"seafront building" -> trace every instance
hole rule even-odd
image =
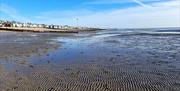
[[[3,21],[0,20],[0,27],[4,26],[3,25]]]
[[[41,28],[56,29],[67,29],[65,30],[72,29],[88,29],[84,27],[76,27],[65,25],[58,25],[50,24],[52,25],[43,24],[29,23],[25,23],[14,21],[6,21],[0,20],[0,27],[7,27],[22,28]]]

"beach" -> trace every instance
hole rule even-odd
[[[77,33],[83,31],[93,31],[102,30],[104,29],[95,28],[91,28],[77,29],[60,29],[56,28],[58,29],[53,28],[55,29],[45,28],[37,28],[39,27],[34,28],[22,27],[0,27],[0,31],[4,31],[17,32],[28,32],[43,33]]]
[[[85,32],[73,33],[43,33],[21,32],[0,32],[0,91],[180,91],[180,28],[175,29],[169,28],[167,29],[110,29],[98,31]]]

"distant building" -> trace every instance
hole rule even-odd
[[[6,23],[5,21],[2,25],[5,27],[12,27],[12,23],[8,21]]]
[[[74,27],[76,26],[61,25],[56,25],[50,24],[52,25],[43,24],[29,23],[23,23],[15,21],[6,21],[0,20],[0,27],[11,27],[26,28],[41,28],[56,29],[61,29],[65,30],[74,29],[90,29],[92,28],[82,27],[76,27],[78,26]]]
[[[69,27],[70,26],[67,25],[63,26],[63,29],[69,29]]]
[[[21,23],[14,23],[13,22],[12,27],[20,27],[18,28],[23,27],[23,24]]]
[[[49,25],[49,27],[47,28],[51,29],[55,29],[55,25]]]
[[[3,21],[0,20],[0,27],[3,27]]]

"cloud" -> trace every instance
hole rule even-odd
[[[129,2],[129,0],[96,0],[94,1],[86,2],[82,3],[88,5],[93,5],[106,4],[116,4]]]
[[[35,16],[34,15],[34,20],[37,20],[35,21],[39,23],[52,24],[63,24],[65,25],[70,24],[66,22],[71,22],[70,26],[71,25],[75,25],[77,22],[76,20],[81,16],[91,15],[97,13],[86,9],[80,9],[78,10],[62,10],[64,11],[60,10],[59,11],[57,10],[51,11],[41,12],[39,15]],[[76,23],[74,23],[75,21]]]
[[[151,8],[151,6],[147,5],[142,2],[138,0],[131,0],[143,7],[147,8]]]
[[[112,4],[116,4],[129,3],[135,2],[136,3],[144,6],[143,2],[153,2],[162,1],[160,0],[91,0],[93,1],[85,2],[84,3],[84,4],[89,5],[101,5]]]
[[[180,27],[180,0],[165,0],[162,2],[154,2],[160,0],[143,0],[145,1],[139,0],[129,0],[129,1],[138,3],[139,6],[131,7],[122,9],[122,8],[111,10],[98,11],[94,11],[87,9],[67,10],[57,10],[41,12],[35,16],[32,16],[30,19],[26,17],[21,15],[19,11],[14,8],[5,4],[0,3],[0,12],[2,16],[2,13],[7,15],[11,17],[15,20],[25,22],[33,22],[49,24],[54,24],[73,25],[77,25],[76,17],[77,18],[79,18],[79,25],[84,26],[99,27],[106,28],[110,27],[111,28],[140,28],[146,27],[144,28],[151,27]],[[120,1],[120,0],[112,0],[113,3]],[[121,0],[121,3],[124,2],[128,2],[128,0]],[[2,20],[2,18],[4,17],[0,16]],[[147,3],[147,2],[151,2],[152,3]],[[107,0],[102,0],[105,1]]]
[[[53,18],[65,18],[74,16],[75,17],[80,15],[84,15],[91,14],[95,13],[95,12],[85,9],[81,9],[77,10],[59,10],[61,11],[55,10],[49,11],[40,13],[40,15],[34,17],[36,18],[43,19],[44,18],[48,18],[50,16]]]
[[[31,20],[21,15],[20,14],[17,10],[12,7],[2,3],[0,3],[0,10],[1,14],[5,14],[10,17],[14,20],[25,22],[33,22]],[[1,18],[3,17],[1,16],[0,16]]]
[[[149,4],[148,5],[148,6],[152,6],[151,8],[147,8],[141,7],[145,5],[143,4],[140,6],[133,7],[124,9],[117,9],[110,11],[97,12],[87,13],[90,11],[84,11],[83,10],[84,14],[78,13],[81,11],[75,10],[76,14],[74,15],[73,16],[73,10],[69,16],[59,17],[54,17],[54,13],[57,16],[61,16],[61,14],[59,15],[58,13],[54,12],[52,16],[52,13],[41,15],[38,17],[44,17],[44,19],[41,19],[41,22],[51,23],[62,24],[75,25],[76,23],[75,18],[78,17],[79,19],[79,24],[82,26],[102,27],[108,27],[115,28],[113,27],[120,28],[140,28],[146,27],[144,28],[153,27],[180,27],[180,4],[179,6],[180,2],[179,0],[170,0],[172,1],[161,2],[157,2]]]

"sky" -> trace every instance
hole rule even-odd
[[[13,20],[21,22],[27,22],[47,24],[69,25],[74,26],[98,27],[103,28],[145,28],[168,27],[180,27],[180,0],[0,0],[0,20]]]

